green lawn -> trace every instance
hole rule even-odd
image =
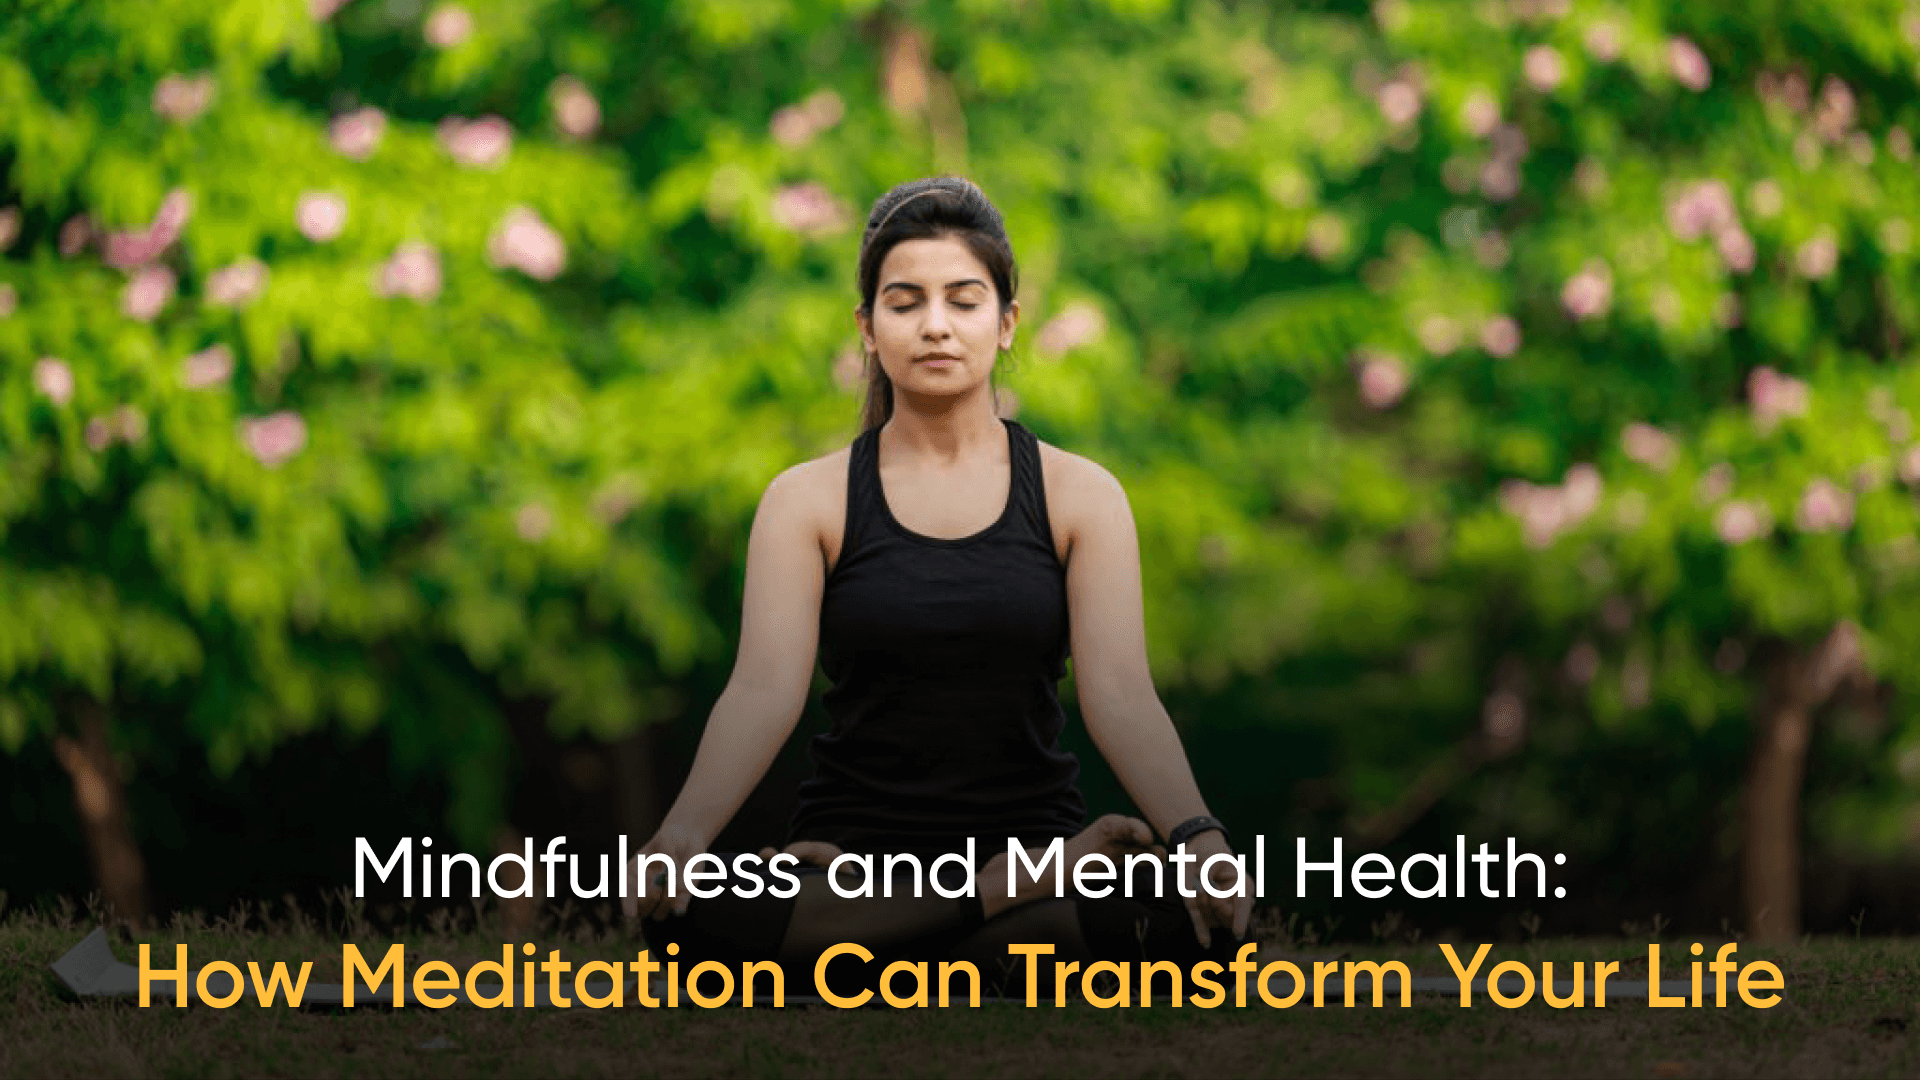
[[[447,1075],[944,1076],[1865,1076],[1920,1075],[1920,939],[1817,940],[1788,950],[1741,950],[1744,959],[1773,958],[1787,974],[1787,999],[1774,1009],[1649,1010],[1643,1000],[1614,999],[1606,1009],[1459,1007],[1455,998],[1421,994],[1411,1008],[1176,1009],[1097,1010],[1083,1004],[1033,1010],[1014,1005],[908,1011],[806,1007],[704,1010],[449,1010],[366,1008],[334,1013],[283,1009],[140,1008],[128,1001],[71,1001],[60,994],[45,967],[92,927],[84,915],[13,914],[0,923],[0,1076],[442,1076]],[[340,940],[384,945],[386,940],[336,913],[333,927],[280,913],[270,926],[234,917],[214,923],[187,920],[143,938],[170,960],[173,942],[190,941],[195,959],[314,960],[314,981],[338,981]],[[1493,960],[1623,960],[1622,979],[1644,978],[1645,941],[1545,940],[1495,946]],[[402,938],[428,957],[464,961],[498,955],[500,936],[444,924]],[[573,959],[631,959],[634,946],[620,930],[575,920],[572,932],[536,938]],[[1420,975],[1448,974],[1435,946],[1334,946],[1321,949],[1318,958],[1403,959]],[[131,962],[135,948],[121,934],[114,951]],[[1681,938],[1666,950],[1677,960],[1690,942]]]

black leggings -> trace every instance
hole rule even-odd
[[[916,898],[910,873],[896,876],[892,896],[844,898],[831,889],[826,870],[814,866],[790,870],[802,883],[796,896],[779,898],[766,891],[751,899],[735,895],[731,876],[717,896],[691,899],[686,914],[643,922],[643,932],[656,961],[665,962],[668,944],[680,946],[674,957],[688,971],[691,963],[714,959],[732,967],[746,961],[776,961],[781,965],[786,985],[795,992],[812,992],[816,959],[835,943],[856,942],[874,954],[873,962],[834,961],[827,967],[831,990],[844,996],[876,988],[879,975],[892,961],[970,961],[981,973],[984,994],[1017,997],[1025,994],[1026,958],[1006,951],[1009,944],[1051,944],[1056,950],[1044,959],[1088,964],[1096,962],[1174,961],[1184,969],[1208,958],[1224,965],[1240,943],[1227,928],[1213,928],[1211,948],[1202,948],[1175,882],[1174,867],[1161,860],[1163,895],[1155,896],[1155,875],[1145,860],[1134,863],[1131,897],[1123,880],[1104,898],[1075,895],[1069,879],[1067,897],[1050,897],[1019,905],[985,921],[979,899],[941,897],[928,882]],[[1053,994],[1052,967],[1042,962],[1041,994]],[[943,880],[951,892],[959,881]],[[731,868],[733,855],[719,856]],[[1188,888],[1198,888],[1190,873]]]

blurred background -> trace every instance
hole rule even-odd
[[[1404,926],[1617,933],[1656,924],[1782,940],[1807,932],[1920,930],[1920,536],[1914,131],[1920,124],[1920,9],[1905,0],[1186,2],[1182,0],[95,0],[10,0],[0,28],[0,888],[13,906],[98,893],[133,919],[338,888],[350,880],[352,839],[427,835],[478,853],[564,832],[575,852],[644,840],[673,794],[732,659],[746,531],[759,491],[778,470],[850,440],[860,391],[853,264],[867,207],[898,181],[964,173],[1002,207],[1020,264],[1023,319],[1001,405],[1043,438],[1107,464],[1127,485],[1141,529],[1154,671],[1213,806],[1242,839],[1269,834],[1271,877],[1290,879],[1292,836],[1389,852],[1451,851],[1453,834],[1568,855],[1565,901],[1281,903],[1364,934]],[[820,716],[816,705],[721,847],[777,841]],[[1076,725],[1094,811],[1128,806]]]

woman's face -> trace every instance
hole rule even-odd
[[[856,315],[867,350],[877,355],[882,369],[900,392],[933,396],[956,396],[986,387],[999,349],[1011,347],[1018,311],[1017,300],[1002,316],[997,293],[987,268],[958,237],[906,240],[895,245],[883,260],[871,319]]]

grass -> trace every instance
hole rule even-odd
[[[1453,997],[1418,995],[1412,1008],[1191,1009],[1097,1010],[1083,1004],[1029,1010],[1016,1005],[921,1010],[804,1008],[613,1010],[358,1009],[353,1011],[139,1008],[130,1001],[72,1001],[58,991],[45,967],[94,925],[88,914],[70,907],[52,912],[15,912],[0,920],[0,1076],[747,1076],[1725,1076],[1920,1076],[1920,939],[1819,939],[1777,951],[1741,948],[1743,959],[1774,959],[1787,974],[1788,999],[1774,1009],[1648,1009],[1644,1001],[1617,999],[1604,1010],[1500,1009],[1482,1001],[1462,1010]],[[173,942],[189,942],[196,966],[211,959],[313,961],[315,981],[338,981],[341,940],[371,946],[401,939],[425,957],[461,962],[498,956],[503,937],[489,917],[437,915],[395,935],[376,932],[354,904],[336,904],[323,913],[238,911],[215,921],[188,915],[148,935],[117,934],[115,952],[129,962],[141,940],[170,960]],[[1635,940],[1549,940],[1495,945],[1491,960],[1621,960],[1621,979],[1644,978],[1645,936]],[[533,937],[574,961],[631,959],[635,944],[615,921],[575,911]],[[1420,976],[1449,973],[1436,946],[1335,944],[1318,947],[1316,958],[1403,959]],[[1679,960],[1691,939],[1670,939],[1665,953]]]

